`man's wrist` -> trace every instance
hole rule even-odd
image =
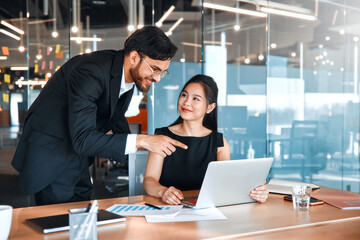
[[[136,139],[136,148],[139,149],[145,149],[144,144],[144,139],[145,139],[147,135],[143,134],[137,134]]]

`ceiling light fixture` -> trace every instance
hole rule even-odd
[[[77,26],[73,26],[71,29],[73,33],[77,33],[78,31],[78,27]]]
[[[178,19],[175,23],[168,31],[167,33],[166,31],[166,35],[168,36],[172,35],[172,34],[175,29],[184,19],[185,18],[181,18],[179,19]]]
[[[131,32],[135,30],[135,26],[133,25],[128,25],[128,27],[127,27],[130,32]]]
[[[0,32],[18,41],[20,41],[21,38],[14,34],[7,31],[3,29],[0,29]]]
[[[23,67],[10,67],[10,70],[15,71],[28,71],[29,69],[30,68],[25,66]]]
[[[138,3],[138,22],[137,29],[140,29],[144,27],[145,23],[144,17],[145,15],[145,9],[144,5],[143,0],[139,0]]]
[[[40,80],[30,80],[26,81],[20,80],[18,80],[14,83],[20,87],[22,87],[24,85],[32,86],[36,85],[40,85],[41,87],[45,87],[44,86],[47,82],[48,81]]]
[[[276,9],[265,7],[261,7],[260,10],[261,12],[273,14],[290,17],[295,18],[312,21],[316,20],[316,17],[312,15],[303,14],[301,13],[291,12],[283,10]]]
[[[201,44],[199,44],[188,42],[183,42],[181,43],[183,46],[198,47],[202,47]],[[211,41],[205,40],[204,43],[205,44],[217,45],[221,45],[221,42],[219,41]],[[225,45],[229,46],[233,45],[232,42],[225,42]]]
[[[172,5],[159,20],[160,21],[156,22],[156,26],[159,27],[161,27],[163,23],[166,19],[173,11],[173,10],[176,8]]]
[[[202,47],[201,44],[192,43],[188,42],[182,42],[182,45],[185,46],[196,47],[200,47],[198,48]]]
[[[176,23],[168,30],[172,32],[173,32],[178,25],[185,19],[183,18],[179,18],[181,19],[178,19]]]
[[[9,28],[22,35],[24,34],[24,31],[16,27],[11,24],[6,22],[7,21],[1,20],[1,24]]]
[[[255,11],[243,9],[231,7],[226,6],[217,4],[207,3],[203,3],[203,7],[212,9],[225,11],[242,14],[258,17],[267,17],[267,15],[268,14]]]
[[[240,29],[240,25],[239,21],[240,22],[239,20],[240,16],[238,15],[241,15],[237,13],[235,16],[235,22],[234,29],[235,31],[239,31]],[[239,1],[237,1],[236,4],[236,8],[240,8]]]
[[[0,60],[7,60],[7,56],[0,56]]]
[[[136,11],[134,11],[135,3],[133,0],[129,0],[128,3],[128,27],[127,27],[129,32],[133,32],[135,29],[136,22],[135,24],[135,22],[137,17],[136,16]]]
[[[73,33],[78,33],[81,27],[81,0],[72,0],[72,12],[73,10],[72,17],[72,27],[71,29]]]
[[[98,38],[86,37],[70,37],[70,40],[75,41],[81,41],[79,42],[84,41],[89,41],[98,42],[102,41],[102,38]]]
[[[219,41],[213,41],[205,40],[204,43],[205,44],[219,45],[223,44]],[[232,44],[232,42],[225,42],[225,45],[231,46]]]
[[[53,0],[53,18],[54,16],[53,29],[52,36],[53,38],[57,38],[59,34],[58,35],[57,28],[57,23],[56,19],[57,17],[56,13],[57,11],[57,7],[56,9],[57,4],[56,0]]]
[[[338,13],[338,10],[335,10],[332,22],[332,25],[335,25]]]

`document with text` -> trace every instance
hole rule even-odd
[[[156,209],[150,206],[143,205],[129,204],[114,204],[114,205],[106,209],[107,211],[118,214],[124,216],[135,216],[156,215],[167,215],[174,216],[178,214],[182,208],[184,206],[180,205],[173,206],[171,205],[156,205],[161,209]]]

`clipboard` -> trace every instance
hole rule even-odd
[[[69,230],[69,214],[60,214],[62,215],[57,215],[37,218],[27,219],[26,218],[25,223],[39,231],[43,233],[50,233]],[[126,217],[107,211],[103,209],[99,209],[97,216],[97,226],[102,225],[126,221]]]

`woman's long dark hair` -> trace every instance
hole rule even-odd
[[[191,78],[184,86],[179,95],[179,99],[182,93],[187,86],[191,83],[198,83],[202,85],[204,90],[206,99],[207,101],[207,105],[214,103],[216,104],[215,108],[208,114],[206,113],[203,120],[203,126],[213,131],[217,132],[217,104],[218,88],[216,83],[212,77],[206,75],[202,75],[200,74]],[[172,126],[183,122],[183,120],[180,115],[177,120],[169,126]]]

